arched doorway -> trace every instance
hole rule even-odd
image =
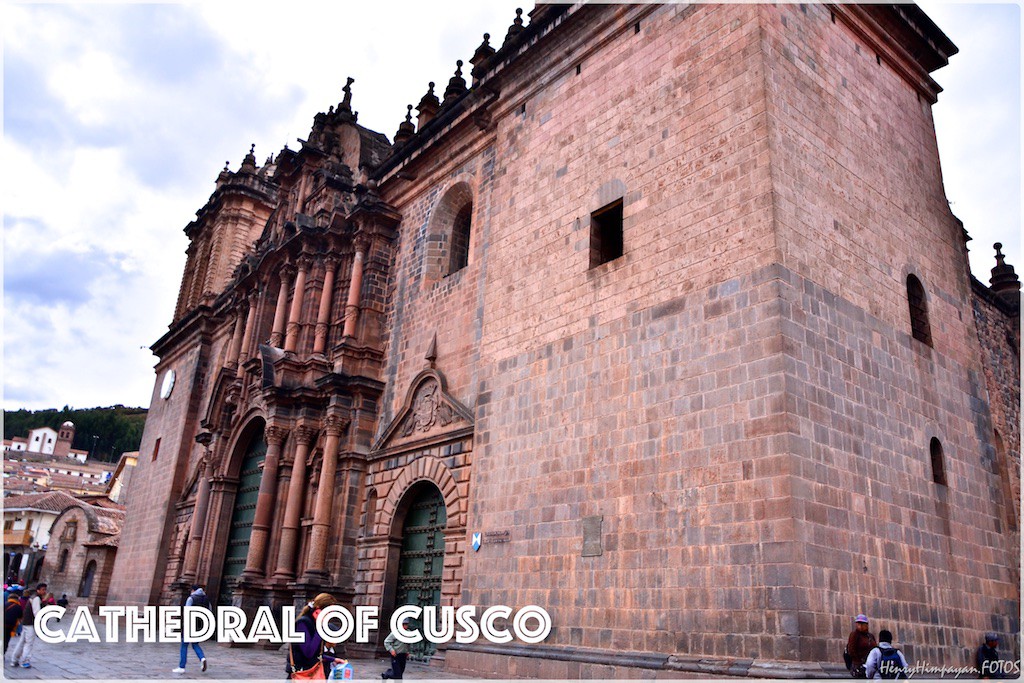
[[[267,447],[264,435],[264,424],[260,421],[248,441],[240,464],[238,488],[236,492],[220,585],[219,604],[229,605],[238,579],[245,567],[252,527],[262,472],[261,465],[266,455]]]
[[[440,605],[445,545],[444,530],[447,525],[447,512],[441,491],[433,483],[424,481],[413,486],[406,494],[400,507],[406,510],[402,527],[402,536],[396,592],[396,608],[403,605],[436,606]],[[411,646],[410,656],[414,658],[428,658],[436,648],[431,642],[424,641]]]
[[[94,559],[88,563],[82,578],[78,593],[79,597],[85,598],[90,597],[96,570],[96,561]]]

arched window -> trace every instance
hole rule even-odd
[[[472,230],[474,199],[472,188],[467,181],[460,181],[448,188],[431,211],[424,248],[425,265],[423,282],[424,288],[429,288],[440,282],[447,276],[459,272],[469,264],[470,246]]]
[[[912,336],[923,343],[932,346],[932,341],[924,288],[920,280],[913,274],[908,274],[907,279],[907,294],[912,332]]]
[[[937,484],[947,487],[947,479],[944,464],[944,458],[943,449],[941,443],[937,438],[933,437],[930,444],[930,450],[933,480]]]
[[[473,204],[471,202],[466,204],[460,209],[453,222],[450,246],[449,274],[454,273],[466,267],[468,263],[470,238]]]

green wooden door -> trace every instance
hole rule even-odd
[[[253,437],[243,457],[232,517],[222,574],[219,604],[229,605],[238,578],[244,570],[255,512],[262,471],[260,466],[265,458],[267,448],[262,427]]]
[[[446,508],[440,491],[433,484],[421,484],[408,493],[413,498],[403,525],[402,545],[400,553],[396,606],[411,604],[421,606],[440,605],[444,551],[444,529],[447,523]],[[436,648],[434,644],[424,641],[411,646],[410,657],[418,659],[429,657]]]

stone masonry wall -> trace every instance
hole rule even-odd
[[[857,612],[867,612],[876,628],[890,628],[913,661],[960,666],[968,662],[984,630],[1000,631],[1007,647],[1017,648],[1019,593],[1010,574],[1015,548],[991,502],[1000,484],[984,461],[991,435],[989,409],[973,317],[960,228],[949,212],[942,189],[929,102],[892,67],[896,57],[883,46],[868,44],[835,15],[842,9],[810,4],[762,8],[776,223],[782,258],[783,328],[787,350],[786,399],[790,415],[791,451],[800,465],[792,486],[799,544],[793,547],[796,624],[800,660],[826,660],[840,647]],[[911,338],[906,280],[911,272],[925,285],[933,348]],[[930,447],[933,436],[942,443],[948,487],[933,482]]]
[[[219,357],[197,339],[195,344],[179,344],[179,351],[165,357],[157,367],[154,389],[141,443],[137,468],[133,475],[133,483],[109,594],[109,604],[158,604],[163,588],[169,541],[176,515],[175,507],[186,477],[200,447],[194,441],[201,409],[208,393],[208,354]],[[174,388],[169,399],[161,399],[160,391],[166,370],[174,368],[176,375]],[[159,439],[159,451],[154,459],[154,450]]]
[[[1020,351],[1020,314],[1010,315],[984,297],[976,294],[973,298],[973,310],[984,362],[985,382],[988,392],[993,432],[993,449],[983,458],[991,471],[1002,484],[999,490],[992,492],[992,500],[997,501],[1002,512],[1002,519],[1008,530],[1014,533],[1019,541],[1010,547],[1019,548],[1020,490]],[[1016,569],[1019,575],[1019,557]]]
[[[486,290],[470,529],[510,531],[510,543],[485,547],[467,557],[464,604],[542,604],[550,611],[556,628],[544,645],[566,656],[593,648],[616,653],[635,651],[790,659],[796,644],[781,638],[787,542],[794,541],[788,477],[793,465],[778,434],[785,428],[778,292],[764,270],[775,259],[757,10],[751,6],[661,6],[646,13],[595,11],[573,35],[589,35],[594,52],[555,37],[537,61],[549,70],[545,79],[526,69],[506,88],[525,101],[526,113],[500,119]],[[589,270],[590,213],[617,196],[624,197],[624,257]],[[601,516],[600,556],[583,556],[583,520]]]

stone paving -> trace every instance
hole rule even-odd
[[[4,661],[3,678],[14,680],[127,680],[137,679],[158,680],[204,679],[255,680],[261,679],[282,680],[285,676],[286,650],[270,650],[257,647],[232,647],[214,642],[203,643],[202,648],[208,660],[208,672],[202,673],[194,652],[190,647],[185,674],[173,674],[172,669],[177,667],[180,647],[178,643],[74,643],[48,644],[36,639],[31,668],[14,667]],[[389,660],[381,659],[351,660],[356,680],[380,680],[380,673],[389,667]],[[406,679],[472,680],[468,677],[446,673],[434,667],[411,661],[406,672]]]

